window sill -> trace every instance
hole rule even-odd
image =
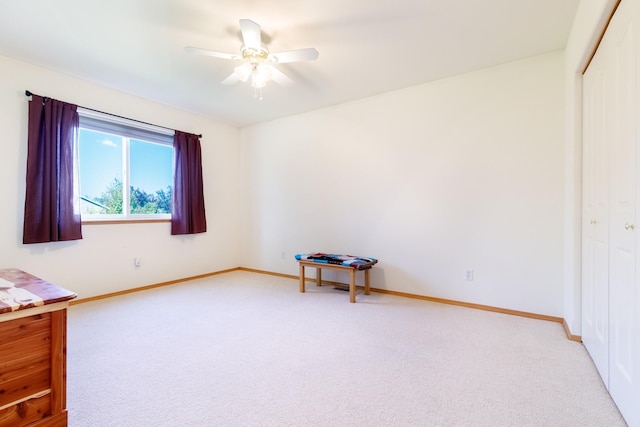
[[[119,220],[110,219],[106,220],[92,220],[82,221],[82,225],[100,225],[123,224],[130,224],[153,223],[170,223],[172,219],[127,219]]]

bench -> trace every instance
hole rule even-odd
[[[312,267],[316,268],[316,285],[321,287],[322,281],[321,269],[328,269],[342,271],[348,271],[350,276],[349,285],[350,303],[356,303],[356,271],[364,271],[364,291],[365,295],[370,295],[370,269],[377,263],[377,259],[366,257],[362,257],[347,255],[319,253],[310,253],[308,254],[297,254],[295,257],[299,264],[300,272],[300,292],[305,293],[305,267]]]

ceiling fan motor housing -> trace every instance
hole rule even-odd
[[[262,47],[258,49],[250,47],[243,47],[241,51],[242,58],[251,63],[255,64],[263,62],[269,59],[269,52],[266,48]]]

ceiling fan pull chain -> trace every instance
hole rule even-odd
[[[263,99],[262,91],[262,87],[254,87],[254,98],[258,101],[262,101]]]

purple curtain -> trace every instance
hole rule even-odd
[[[206,232],[206,221],[203,190],[202,165],[200,141],[198,135],[175,131],[173,147],[174,146],[175,161],[173,199],[171,230],[171,235],[192,234]]]
[[[78,186],[78,173],[75,167],[77,157],[79,120],[77,106],[48,98],[32,95],[32,100],[29,104],[28,131],[28,148],[23,239],[24,244],[61,241],[82,239]]]

